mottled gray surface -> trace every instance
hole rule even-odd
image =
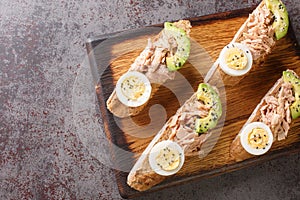
[[[176,0],[141,1],[129,0],[122,1],[116,0],[97,1],[93,0],[52,1],[38,0],[0,0],[0,7],[0,159],[0,199],[120,199],[114,176],[109,167],[109,158],[102,155],[97,155],[95,148],[99,146],[106,150],[105,140],[99,136],[98,140],[93,140],[90,135],[101,134],[101,118],[94,103],[93,89],[89,85],[79,84],[78,79],[84,78],[88,67],[84,60],[86,54],[85,42],[89,37],[168,21],[214,13],[239,8],[244,8],[255,4],[260,1],[230,1],[190,0],[186,1]],[[171,188],[142,198],[147,199],[159,198],[166,199],[300,199],[300,153],[271,161],[260,165],[217,177]],[[300,6],[299,1],[287,0],[285,1],[299,42],[300,36]],[[78,98],[82,100],[82,104],[72,104]],[[80,112],[82,106],[87,109]],[[89,130],[89,135],[83,132]]]

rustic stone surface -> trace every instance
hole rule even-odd
[[[56,1],[19,0],[15,1],[1,0],[0,5],[0,149],[0,199],[120,199],[107,151],[107,144],[101,128],[101,117],[94,102],[93,87],[77,80],[85,80],[91,75],[87,74],[88,65],[84,60],[86,53],[85,42],[88,38],[102,34],[135,28],[147,25],[161,23],[165,21],[198,16],[254,5],[260,1],[188,0],[142,1],[130,0],[120,1],[116,0]],[[264,164],[213,178],[175,187],[146,196],[141,199],[151,199],[155,198],[168,199],[230,199],[300,199],[299,153],[294,155],[268,162]],[[300,42],[300,7],[298,1],[286,0],[285,2],[289,11],[296,36]]]

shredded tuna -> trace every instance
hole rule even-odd
[[[187,20],[179,20],[178,22],[174,22],[174,25],[177,27],[182,29],[186,31],[187,35],[189,36],[191,28],[192,27],[189,21]]]
[[[265,105],[260,109],[261,116],[260,121],[263,122],[270,127],[275,139],[276,137],[278,141],[285,139],[287,136],[288,131],[290,127],[289,124],[291,121],[291,117],[289,108],[291,104],[295,101],[292,90],[292,85],[289,83],[282,83],[281,88],[280,86],[279,92],[277,92],[276,96],[269,96],[265,97],[264,101]]]
[[[175,73],[168,70],[167,65],[166,67],[165,60],[166,54],[168,50],[168,46],[158,46],[154,44],[151,40],[152,39],[148,39],[148,43],[147,46],[140,55],[139,55],[131,66],[130,71],[138,71],[144,73],[148,78],[151,83],[163,84],[166,80],[170,79],[171,80],[175,78]],[[163,39],[159,39],[157,40],[161,40]]]
[[[171,134],[169,137],[169,139],[173,140],[183,147],[186,154],[191,155],[197,154],[201,154],[200,148],[202,144],[206,141],[210,134],[209,132],[198,136],[195,131],[195,122],[197,118],[203,118],[207,116],[209,111],[211,107],[203,104],[203,102],[197,100],[195,93],[192,100],[192,101],[185,103],[183,107],[173,116],[169,124],[169,128],[171,129]]]
[[[175,79],[175,72],[169,71],[165,63],[165,59],[168,54],[172,55],[176,52],[177,46],[176,40],[168,34],[163,31],[161,31],[160,35],[152,41],[151,39],[148,39],[148,43],[146,47],[138,57],[137,57],[129,70],[132,71],[138,71],[144,73],[148,78],[151,83],[163,84],[165,81]],[[189,21],[185,20],[181,20],[174,23],[175,26],[184,29],[189,36],[191,26]]]
[[[254,61],[259,60],[262,56],[270,53],[271,52],[271,48],[275,45],[274,33],[274,29],[270,25],[273,21],[273,15],[268,8],[265,5],[261,7],[257,7],[257,9],[253,11],[254,12],[249,15],[249,20],[246,25],[248,29],[247,32],[243,33],[242,38],[238,41],[248,46],[253,56]]]

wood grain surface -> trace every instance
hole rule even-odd
[[[214,132],[218,140],[211,152],[205,158],[190,157],[186,160],[183,168],[174,176],[170,177],[165,181],[146,192],[138,192],[127,186],[126,181],[128,173],[136,160],[146,147],[153,137],[160,129],[168,118],[173,115],[176,111],[192,94],[203,80],[207,72],[217,58],[222,48],[230,42],[234,35],[254,8],[245,9],[190,19],[192,23],[191,37],[192,41],[191,55],[187,63],[176,75],[176,79],[161,86],[144,110],[137,116],[124,119],[119,119],[113,116],[105,107],[105,103],[121,75],[126,72],[130,65],[147,44],[147,38],[158,33],[161,29],[157,25],[154,29],[132,32],[126,35],[118,34],[96,38],[87,44],[91,65],[97,85],[96,90],[103,119],[105,132],[109,141],[116,146],[125,151],[119,151],[112,147],[113,160],[118,168],[116,172],[116,180],[122,197],[129,198],[196,179],[213,176],[257,164],[264,161],[295,152],[300,151],[300,119],[294,120],[286,140],[274,143],[270,151],[265,155],[237,163],[229,157],[229,149],[233,140],[256,106],[264,95],[281,76],[283,70],[291,69],[300,75],[300,51],[291,26],[287,36],[278,42],[263,66],[257,67],[249,73],[237,85],[226,85],[228,78],[218,70],[209,82],[219,88],[223,107],[223,116]],[[132,152],[129,155],[123,152]],[[113,41],[106,44],[107,40]]]

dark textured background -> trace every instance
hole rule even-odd
[[[144,1],[128,0],[107,0],[103,1],[89,0],[50,1],[42,0],[0,0],[0,7],[0,192],[0,199],[120,199],[112,170],[102,161],[110,159],[97,154],[97,146],[105,145],[105,141],[92,141],[91,135],[96,134],[103,134],[101,130],[101,117],[97,111],[94,97],[83,96],[81,105],[75,105],[77,109],[84,105],[89,105],[90,109],[81,115],[74,114],[74,96],[80,98],[80,85],[76,85],[76,77],[81,76],[88,67],[83,61],[86,55],[85,43],[88,38],[98,35],[160,23],[165,21],[204,15],[224,11],[248,7],[256,4],[261,1],[189,0],[148,0]],[[300,199],[300,153],[278,159],[253,167],[216,177],[175,187],[146,196],[142,199],[255,199]],[[285,0],[298,41],[300,41],[300,0]],[[86,129],[90,134],[85,134]]]

